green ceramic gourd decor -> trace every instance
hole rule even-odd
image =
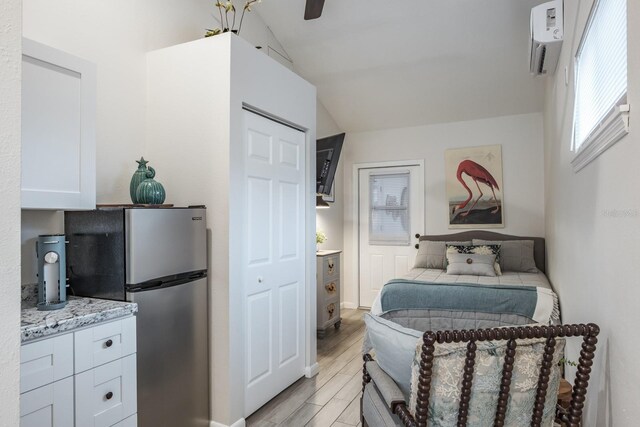
[[[142,156],[141,159],[136,161],[139,165],[137,170],[134,173],[131,179],[130,186],[130,196],[133,204],[137,204],[138,203],[136,195],[138,187],[147,177],[147,173],[149,170],[146,166],[148,162]]]
[[[162,184],[154,180],[155,172],[154,168],[149,167],[146,173],[146,179],[139,184],[136,191],[136,203],[143,204],[153,204],[157,205],[162,204],[165,200],[166,194]]]

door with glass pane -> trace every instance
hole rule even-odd
[[[417,251],[414,246],[416,242],[415,234],[422,234],[424,229],[424,173],[422,165],[407,164],[399,167],[364,168],[359,170],[359,288],[359,306],[370,307],[384,284],[394,278],[403,276],[414,264]]]

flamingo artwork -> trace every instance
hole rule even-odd
[[[495,190],[500,190],[497,181],[485,167],[471,160],[464,160],[459,163],[456,175],[457,180],[461,183],[468,193],[467,199],[457,206],[453,208],[453,214],[465,208],[473,198],[473,193],[463,178],[463,174],[469,176],[475,183],[479,191],[479,195],[470,207],[464,212],[460,213],[460,217],[466,217],[474,208],[484,194],[479,184],[481,183],[487,186],[491,189],[496,207],[491,211],[491,215],[497,213],[500,209],[500,205],[495,194]]]

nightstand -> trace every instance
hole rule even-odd
[[[337,250],[325,250],[317,252],[317,333],[319,338],[323,338],[328,327],[333,326],[338,329],[341,323],[340,312],[340,259],[341,251]]]

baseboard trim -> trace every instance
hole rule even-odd
[[[246,426],[246,422],[244,418],[241,418],[229,426],[225,424],[219,423],[215,421],[210,421],[210,427],[244,427]]]
[[[350,302],[341,302],[340,307],[343,309],[357,309],[358,307],[358,305]]]
[[[305,377],[310,378],[314,377],[315,376],[319,373],[319,364],[317,363],[313,364],[315,365],[305,367]]]

